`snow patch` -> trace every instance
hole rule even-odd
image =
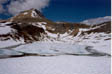
[[[26,15],[29,14],[27,13],[29,12],[26,12],[22,14]]]
[[[12,39],[4,41],[0,41],[0,49],[3,48],[12,46],[22,44],[24,44],[24,40],[21,39],[20,41],[16,41]]]
[[[15,55],[21,55],[23,54],[12,50],[4,49],[0,49],[0,56],[5,56],[3,57],[8,56],[9,56],[12,55],[10,56]]]
[[[3,26],[5,27],[0,27],[0,33],[1,35],[10,33],[11,31],[12,33],[12,28],[9,26]]]
[[[7,26],[7,24],[11,24],[13,22],[7,22],[5,23],[0,23],[0,27]]]
[[[111,16],[105,16],[107,17],[102,17],[94,19],[86,20],[82,22],[81,23],[89,25],[93,25],[100,24],[106,22],[111,21]]]
[[[37,13],[34,11],[32,11],[31,15],[34,19],[35,18],[39,17]]]

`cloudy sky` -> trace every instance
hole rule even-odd
[[[49,19],[55,21],[64,21],[79,22],[85,20],[85,19],[94,18],[106,16],[110,16],[111,14],[110,9],[111,5],[110,7],[110,1],[112,0],[0,0],[0,19],[6,19],[17,14],[21,11],[27,10],[28,9],[35,8],[39,10]]]

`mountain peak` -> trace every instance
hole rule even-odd
[[[38,10],[33,8],[32,9],[21,12],[22,14],[26,15],[30,15],[30,17],[35,18],[41,18],[45,16]]]
[[[15,16],[10,19],[12,21],[23,19],[27,19],[25,18],[29,19],[34,18],[35,19],[39,19],[46,18],[44,16],[39,10],[32,8],[33,9],[26,10],[21,12]]]

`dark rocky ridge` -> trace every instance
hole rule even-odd
[[[32,25],[30,25],[22,27],[17,24],[19,23],[12,23],[7,25],[10,25],[11,28],[15,30],[14,32],[6,34],[1,34],[0,36],[0,40],[7,40],[11,38],[15,40],[16,41],[20,40],[21,38],[24,39],[25,42],[29,42],[38,41],[40,36],[42,36],[39,34],[44,33],[45,33],[43,29]]]
[[[101,33],[101,32],[109,34],[110,32],[111,34],[111,22],[105,22],[101,24],[94,25],[90,28],[93,28],[87,31],[83,32],[82,31],[82,35],[86,34],[95,33]]]

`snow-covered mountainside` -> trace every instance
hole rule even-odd
[[[75,23],[60,22],[56,23],[49,20],[44,17],[38,10],[32,9],[30,10],[28,10],[24,11],[17,15],[5,21],[0,21],[0,54],[3,55],[3,54],[13,56],[9,53],[6,53],[4,52],[7,52],[7,49],[11,49],[10,51],[11,53],[15,53],[15,52],[21,55],[32,55],[30,54],[37,55],[58,55],[62,54],[71,55],[109,55],[110,57],[110,52],[111,28],[111,23],[109,20],[108,22],[105,20],[110,18],[108,17],[104,17],[102,20],[101,18],[95,19],[91,22],[95,22],[95,25],[92,26],[87,24]],[[98,21],[101,20],[100,24],[96,21]],[[5,50],[2,49],[6,49],[6,51]],[[100,48],[102,49],[99,49]]]
[[[58,24],[47,19],[37,10],[35,9],[30,9],[32,10],[28,10],[24,11],[17,15],[5,21],[1,21],[0,24],[0,40],[5,41],[12,39],[15,41],[17,41],[17,42],[22,40],[23,41],[26,43],[34,42],[35,41],[40,41],[44,39],[42,38],[55,36],[57,35],[58,36],[61,34],[65,35],[65,33],[69,35],[75,35],[73,36],[77,35],[78,31],[79,33],[79,28],[74,26],[76,25],[74,24],[68,24],[66,23]]]
[[[81,23],[89,25],[93,25],[100,24],[102,23],[111,21],[111,16],[104,16],[106,17],[102,17],[93,19],[86,20],[82,22]]]
[[[82,23],[78,23],[58,22],[54,22],[49,20],[42,15],[38,10],[33,9],[29,10],[28,10],[24,11],[17,15],[7,20],[1,20],[0,23],[0,74],[51,74],[109,74],[111,73],[110,68],[111,58],[110,60],[111,54],[111,21],[104,21],[104,19],[96,19],[93,21],[89,23],[90,24],[95,24],[93,25],[88,25],[88,20],[86,24]],[[108,19],[108,16],[104,18]]]

